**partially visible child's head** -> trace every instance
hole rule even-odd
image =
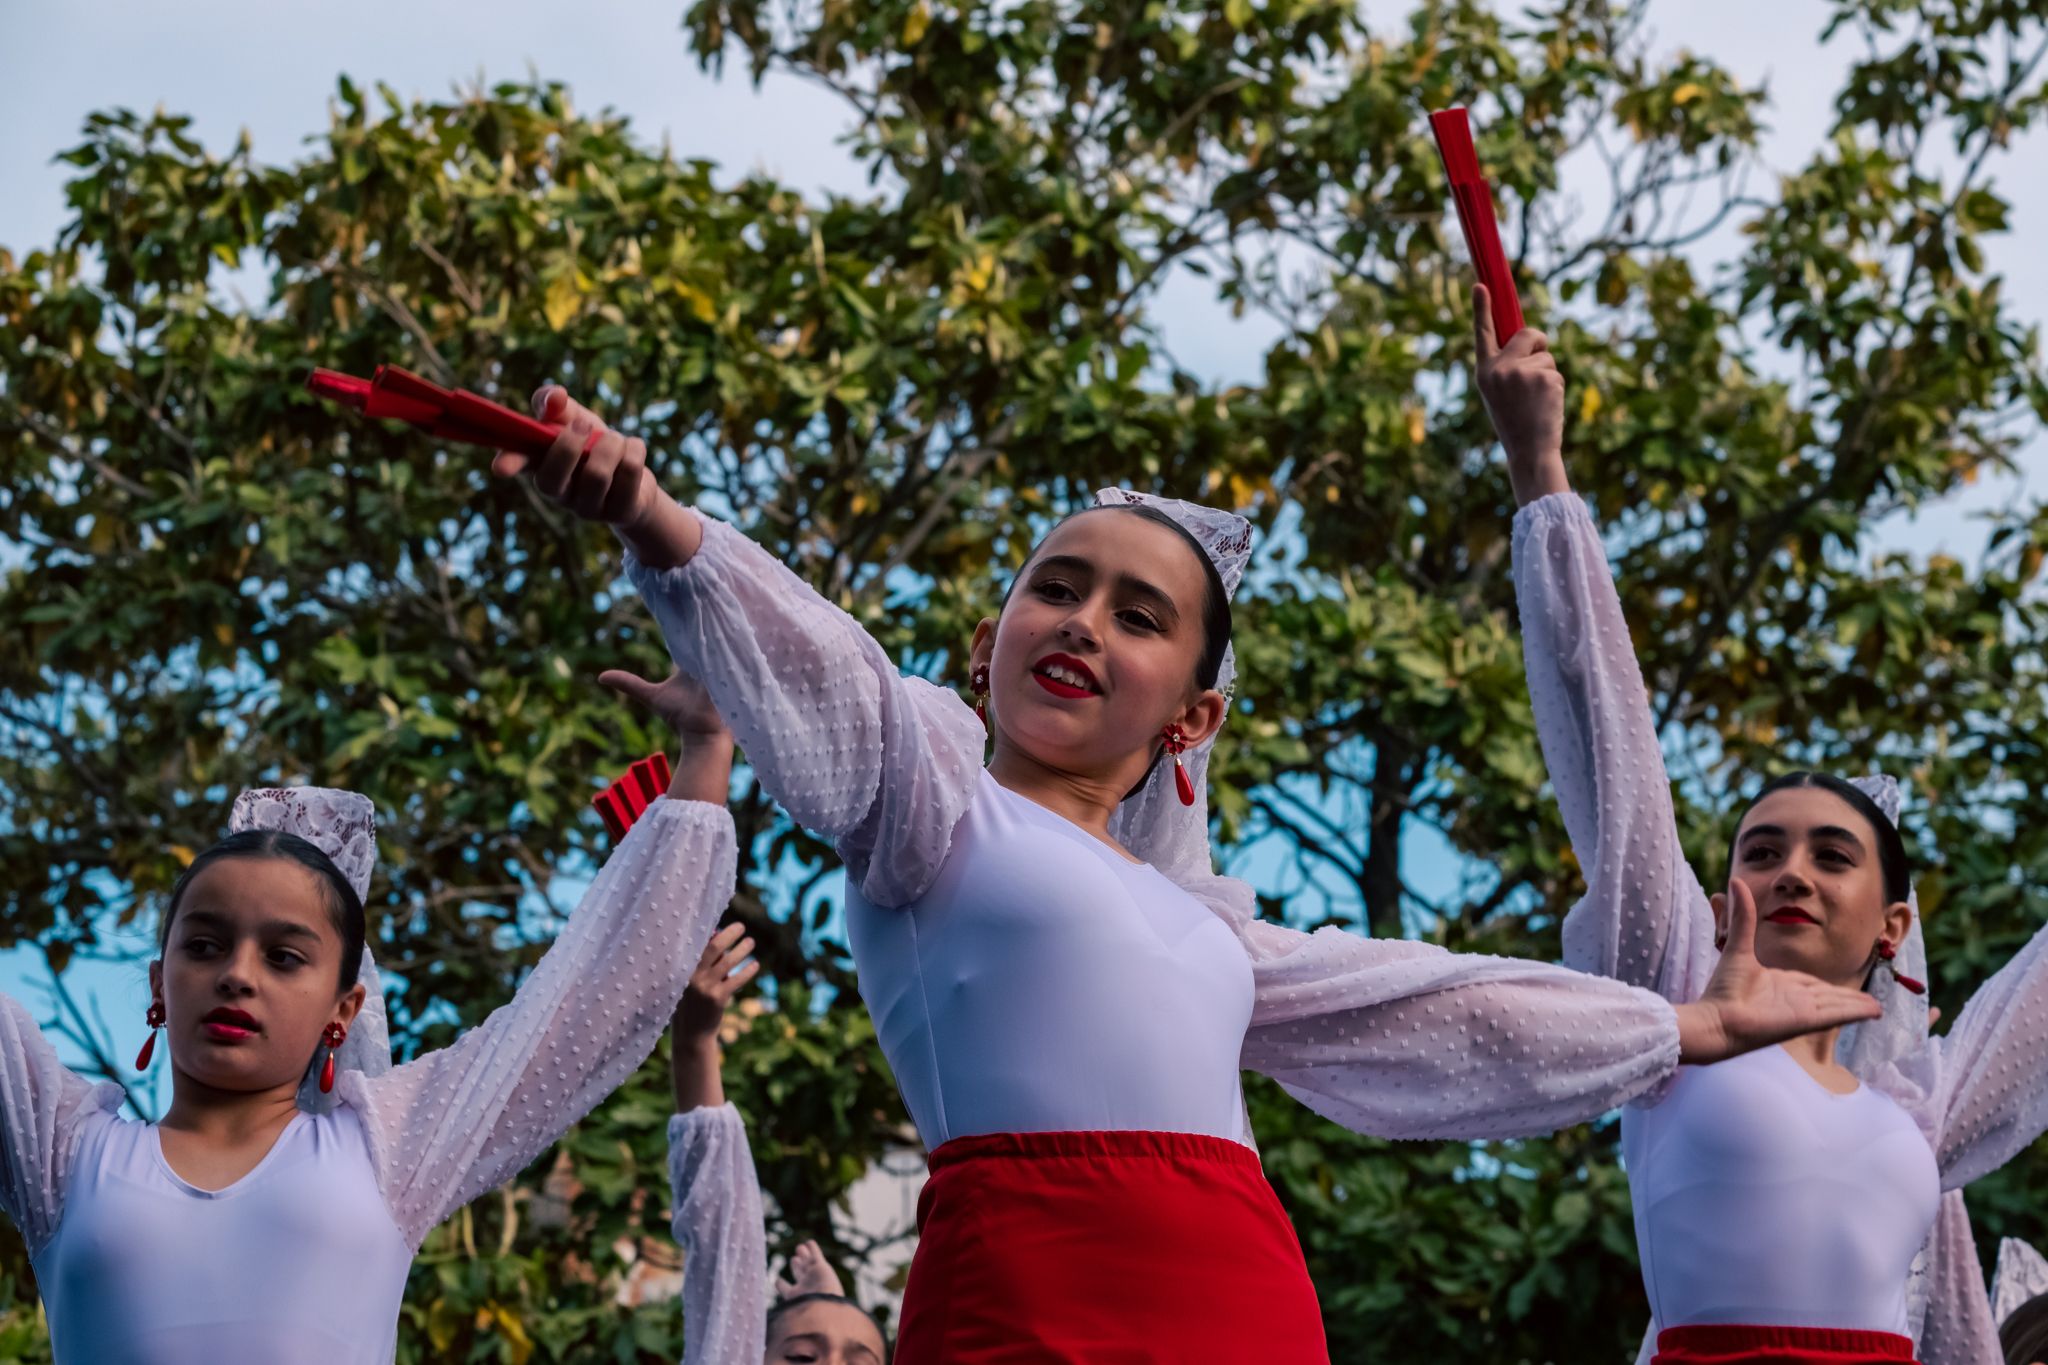
[[[880,1326],[850,1298],[828,1293],[804,1293],[777,1302],[768,1312],[765,1365],[886,1365],[888,1347]]]

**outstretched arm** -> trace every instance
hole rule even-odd
[[[623,1081],[652,1049],[734,889],[736,855],[733,823],[722,801],[732,742],[700,729],[687,735],[669,796],[656,800],[614,850],[552,946],[509,1003],[451,1045],[374,1079],[350,1072],[343,1077],[341,1096],[363,1115],[380,1187],[408,1244],[416,1247],[439,1220],[527,1164]],[[677,783],[683,792],[717,793],[719,803],[677,798]]]
[[[1363,938],[1328,927],[1311,935],[1256,921],[1243,934],[1254,965],[1256,1000],[1242,1064],[1272,1077],[1316,1111],[1357,1131],[1383,1137],[1473,1140],[1531,1135],[1582,1122],[1657,1090],[1679,1064],[1706,1064],[1797,1035],[1873,1016],[1878,1005],[1866,994],[1757,964],[1754,954],[1755,906],[1737,884],[1728,948],[1700,1001],[1675,1006],[1640,988],[1534,961],[1450,953],[1431,944]]]
[[[726,1009],[739,989],[757,973],[759,964],[746,958],[753,945],[740,924],[724,927],[707,945],[673,1018],[671,1066],[677,1112],[669,1124],[672,1231],[683,1252],[684,1365],[760,1360],[763,1354],[768,1282],[762,1200],[742,1118],[724,1097],[720,1072],[719,1033]]]
[[[1667,774],[1635,652],[1597,528],[1566,479],[1560,444],[1564,418],[1564,381],[1542,333],[1524,328],[1502,349],[1495,342],[1483,286],[1476,291],[1477,383],[1504,447],[1520,509],[1513,523],[1513,557],[1528,684],[1540,739],[1561,812],[1586,878],[1588,892],[1569,914],[1562,929],[1565,965],[1648,988],[1676,1002],[1695,1000],[1715,968],[1713,912],[1679,845]]]
[[[902,904],[919,896],[935,877],[975,790],[985,742],[981,724],[956,696],[921,679],[906,678],[863,628],[743,533],[678,505],[653,485],[641,443],[604,430],[593,415],[550,386],[538,398],[549,419],[565,422],[564,434],[539,462],[501,453],[493,467],[500,474],[533,477],[536,488],[579,515],[612,524],[629,546],[628,571],[657,618],[678,668],[703,680],[768,794],[805,826],[834,841],[861,889],[876,905]]]

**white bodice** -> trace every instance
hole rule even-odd
[[[57,1233],[32,1258],[57,1359],[105,1365],[210,1365],[223,1360],[281,1365],[380,1365],[393,1357],[396,1325],[412,1253],[377,1185],[363,1125],[345,1105],[326,1115],[297,1114],[256,1168],[226,1188],[208,1192],[182,1181],[163,1158],[157,1127],[101,1112],[86,1122]]]
[[[1831,1093],[1781,1047],[1771,1047],[1709,1067],[1682,1068],[1661,1103],[1623,1110],[1623,1148],[1633,1199],[1639,1253],[1657,1327],[1739,1324],[1836,1328],[1909,1335],[1906,1289],[1912,1262],[1933,1227],[1941,1187],[1933,1152],[1921,1130],[1896,1102],[1865,1084],[1848,1094]]]
[[[1254,1004],[1252,967],[1235,933],[1205,906],[1149,865],[1133,862],[1069,821],[984,776],[935,881],[912,903],[894,908],[872,906],[850,884],[847,919],[863,992],[908,1108],[928,1148],[955,1137],[1000,1132],[1147,1130],[1196,1133],[1246,1140],[1238,1061]]]

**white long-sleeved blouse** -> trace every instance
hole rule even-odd
[[[734,888],[736,836],[723,806],[661,799],[615,850],[552,946],[511,1001],[453,1044],[375,1078],[344,1072],[333,1114],[297,1116],[258,1168],[222,1191],[196,1190],[163,1162],[155,1127],[118,1118],[121,1088],[72,1074],[19,1003],[0,995],[0,1206],[18,1225],[36,1263],[58,1361],[182,1365],[228,1358],[325,1364],[390,1360],[407,1264],[424,1237],[443,1217],[514,1174],[615,1088],[651,1050]]]
[[[1678,1033],[1671,1005],[1649,992],[1539,963],[1450,953],[1427,944],[1362,938],[1331,928],[1309,934],[1224,914],[1212,868],[1167,884],[1225,922],[1244,965],[1227,964],[1211,944],[1159,937],[1198,933],[1197,921],[1164,912],[1162,888],[1139,880],[1113,889],[1084,830],[1051,816],[1044,857],[985,866],[983,841],[959,837],[970,820],[1012,825],[1030,818],[1029,803],[983,778],[983,728],[954,694],[903,675],[858,625],[734,528],[705,518],[703,546],[686,566],[656,572],[629,559],[629,572],[660,622],[677,665],[705,682],[764,786],[801,823],[836,842],[848,870],[850,924],[866,1000],[894,1002],[882,1026],[885,1048],[928,1145],[977,1132],[1154,1128],[1245,1137],[1235,1078],[1241,1066],[1268,1074],[1317,1111],[1357,1130],[1391,1137],[1479,1139],[1548,1131],[1601,1114],[1671,1076],[1678,1061]],[[1063,907],[1082,884],[1103,897],[1099,915],[1062,914],[1059,930],[1089,937],[1021,957],[1013,952],[1029,903]],[[1147,1050],[1078,1046],[1076,1019],[1119,1036],[1135,1010],[1167,1011],[1146,1025],[1171,1042]],[[1001,1059],[967,1113],[950,1102],[943,1081],[980,1057]],[[1192,953],[1217,984],[1208,992],[1161,988],[1176,952]],[[1230,973],[1249,971],[1249,1015],[1242,1032],[1213,1028],[1213,1011],[1234,1007]],[[947,1009],[1000,980],[1009,1010]],[[1096,947],[1123,971],[1066,971]],[[1125,950],[1149,935],[1170,951],[1133,957]],[[988,915],[983,893],[999,886],[1011,909]]]
[[[672,1232],[684,1255],[682,1298],[685,1338],[683,1365],[752,1365],[764,1359],[768,1282],[762,1200],[743,1119],[731,1104],[673,1114],[669,1123]]]
[[[1698,998],[1718,958],[1712,909],[1679,844],[1666,774],[1643,683],[1598,529],[1576,495],[1558,494],[1530,503],[1516,517],[1513,548],[1531,698],[1557,798],[1588,883],[1588,894],[1568,915],[1563,932],[1567,964],[1655,989],[1674,1003]],[[1960,1188],[1999,1167],[2048,1127],[2048,931],[2043,932],[1974,995],[1949,1032],[1862,1078],[1908,1113],[1933,1150],[1944,1191],[1927,1257],[1927,1281],[1909,1315],[1929,1365],[1989,1365],[2000,1358]]]

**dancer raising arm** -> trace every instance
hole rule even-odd
[[[159,1124],[119,1118],[122,1090],[68,1072],[20,1003],[0,995],[0,1202],[29,1246],[59,1365],[208,1365],[226,1359],[282,1365],[380,1365],[393,1359],[401,1298],[414,1252],[439,1220],[523,1167],[614,1088],[649,1053],[734,887],[734,832],[723,804],[660,799],[603,867],[561,933],[510,1002],[448,1047],[391,1070],[381,1002],[367,960],[363,901],[375,855],[373,806],[356,793],[302,787],[245,792],[235,801],[233,833],[192,860],[163,909],[149,1014],[172,1072],[172,1103]],[[677,781],[693,767],[686,746]]]
[[[993,757],[977,716],[948,691],[902,675],[860,627],[735,529],[679,506],[655,489],[639,442],[620,437],[551,386],[536,406],[566,431],[539,461],[501,454],[493,467],[616,529],[680,669],[704,680],[765,788],[803,824],[835,840],[848,870],[847,921],[866,1003],[931,1159],[897,1353],[904,1365],[1018,1358],[1296,1362],[1325,1359],[1319,1317],[1298,1246],[1249,1146],[1239,1066],[1266,1072],[1322,1113],[1365,1133],[1470,1139],[1545,1131],[1592,1117],[1668,1079],[1681,1059],[1701,1063],[1875,1012],[1860,993],[1760,967],[1736,946],[1706,997],[1676,1009],[1648,992],[1555,968],[1325,930],[1310,936],[1256,920],[1251,889],[1216,873],[1209,854],[1204,775],[1231,679],[1229,599],[1249,554],[1250,526],[1230,513],[1113,490],[1051,531],[1030,556],[999,616],[976,629],[968,665],[993,727]]]
[[[670,1031],[672,1084],[676,1111],[669,1123],[672,1232],[683,1251],[684,1365],[723,1365],[812,1361],[824,1365],[882,1365],[887,1352],[880,1329],[844,1292],[815,1242],[802,1243],[791,1260],[791,1281],[777,1283],[777,1302],[770,1308],[761,1194],[743,1121],[723,1092],[719,1031],[728,1005],[760,969],[743,926],[735,922],[711,937],[673,1014]],[[678,673],[660,685],[614,670],[600,680],[642,701],[693,738],[691,771],[677,774],[670,797],[721,804],[729,798],[732,739],[702,686]]]
[[[2036,940],[1972,999],[1946,1038],[1929,1039],[1924,999],[1905,984],[1926,973],[1892,782],[1792,773],[1766,784],[1735,828],[1727,893],[1708,896],[1683,859],[1655,726],[1598,530],[1566,479],[1561,451],[1564,382],[1540,334],[1526,329],[1497,347],[1481,289],[1476,307],[1480,387],[1501,436],[1518,502],[1513,548],[1529,682],[1540,738],[1589,891],[1563,925],[1566,964],[1654,989],[1675,1003],[1699,998],[1717,968],[1732,901],[1761,908],[1756,954],[1765,963],[1871,992],[1884,1014],[1843,1036],[1821,1031],[1702,1073],[1684,1069],[1674,1086],[1625,1110],[1622,1130],[1659,1361],[1762,1359],[1774,1342],[1806,1342],[1814,1360],[1904,1359],[1918,1337],[1931,1365],[1989,1365],[1999,1352],[1960,1187],[2003,1163],[2047,1127],[2048,934]]]

